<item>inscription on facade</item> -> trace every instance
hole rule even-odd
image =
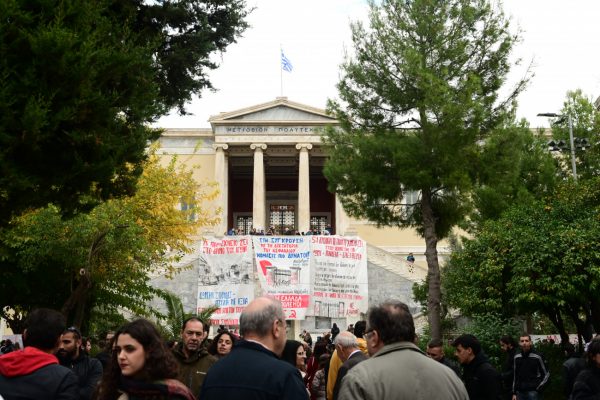
[[[319,134],[323,128],[317,127],[293,126],[228,126],[226,127],[219,127],[216,132],[218,134],[269,134],[279,135],[284,134]]]

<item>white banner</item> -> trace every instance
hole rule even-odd
[[[203,240],[198,260],[199,274],[197,305],[198,312],[214,304],[220,308],[212,315],[211,324],[239,325],[239,316],[247,304],[254,299],[254,285],[252,279],[253,264],[251,243],[248,236],[232,236],[221,239]]]
[[[257,273],[264,294],[278,298],[282,303],[287,319],[294,320],[301,320],[305,319],[307,309],[309,305],[311,289],[310,284],[310,236],[253,236],[254,247],[257,269]]]
[[[357,237],[327,236],[311,236],[311,269],[312,297],[309,315],[335,318],[358,317],[360,312],[366,312],[368,307],[368,281],[366,245],[365,241]]]

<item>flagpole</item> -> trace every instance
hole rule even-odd
[[[280,67],[280,97],[283,97],[283,82],[282,78],[283,74],[283,68],[281,64],[282,47],[280,43],[280,53],[279,57],[280,61],[279,63]]]

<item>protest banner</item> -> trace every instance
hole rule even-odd
[[[211,319],[211,324],[226,325],[239,325],[239,316],[247,304],[254,299],[253,268],[253,263],[251,242],[248,236],[238,236],[219,239],[203,240],[197,260],[199,268],[199,277],[197,303],[198,312],[210,306],[216,306],[220,308],[214,312]]]
[[[327,236],[311,236],[311,273],[312,295],[310,307],[308,315],[336,318],[358,317],[361,312],[366,312],[368,307],[368,278],[366,245],[365,241],[357,237]]]
[[[277,298],[282,302],[286,318],[290,320],[304,320],[310,300],[310,245],[309,236],[253,236],[257,273],[264,294]]]

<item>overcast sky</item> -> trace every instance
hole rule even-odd
[[[250,27],[236,44],[232,45],[218,59],[220,67],[209,75],[217,93],[204,91],[200,99],[193,100],[186,109],[195,115],[182,117],[174,113],[159,120],[158,125],[165,128],[198,128],[209,127],[208,119],[212,115],[271,101],[284,94],[289,100],[325,109],[327,99],[337,97],[336,85],[345,48],[352,49],[349,22],[367,18],[367,5],[365,0],[248,0],[248,4],[257,7],[249,18]],[[526,91],[519,98],[518,116],[526,118],[533,127],[548,126],[546,119],[535,117],[538,112],[558,112],[562,107],[566,91],[581,88],[585,94],[595,99],[600,95],[600,0],[504,0],[504,12],[511,17],[513,25],[521,27],[523,40],[516,49],[515,56],[523,58],[523,66],[514,68],[513,79],[524,74],[526,65],[533,61],[535,75]],[[281,74],[280,45],[293,66],[293,71]]]

